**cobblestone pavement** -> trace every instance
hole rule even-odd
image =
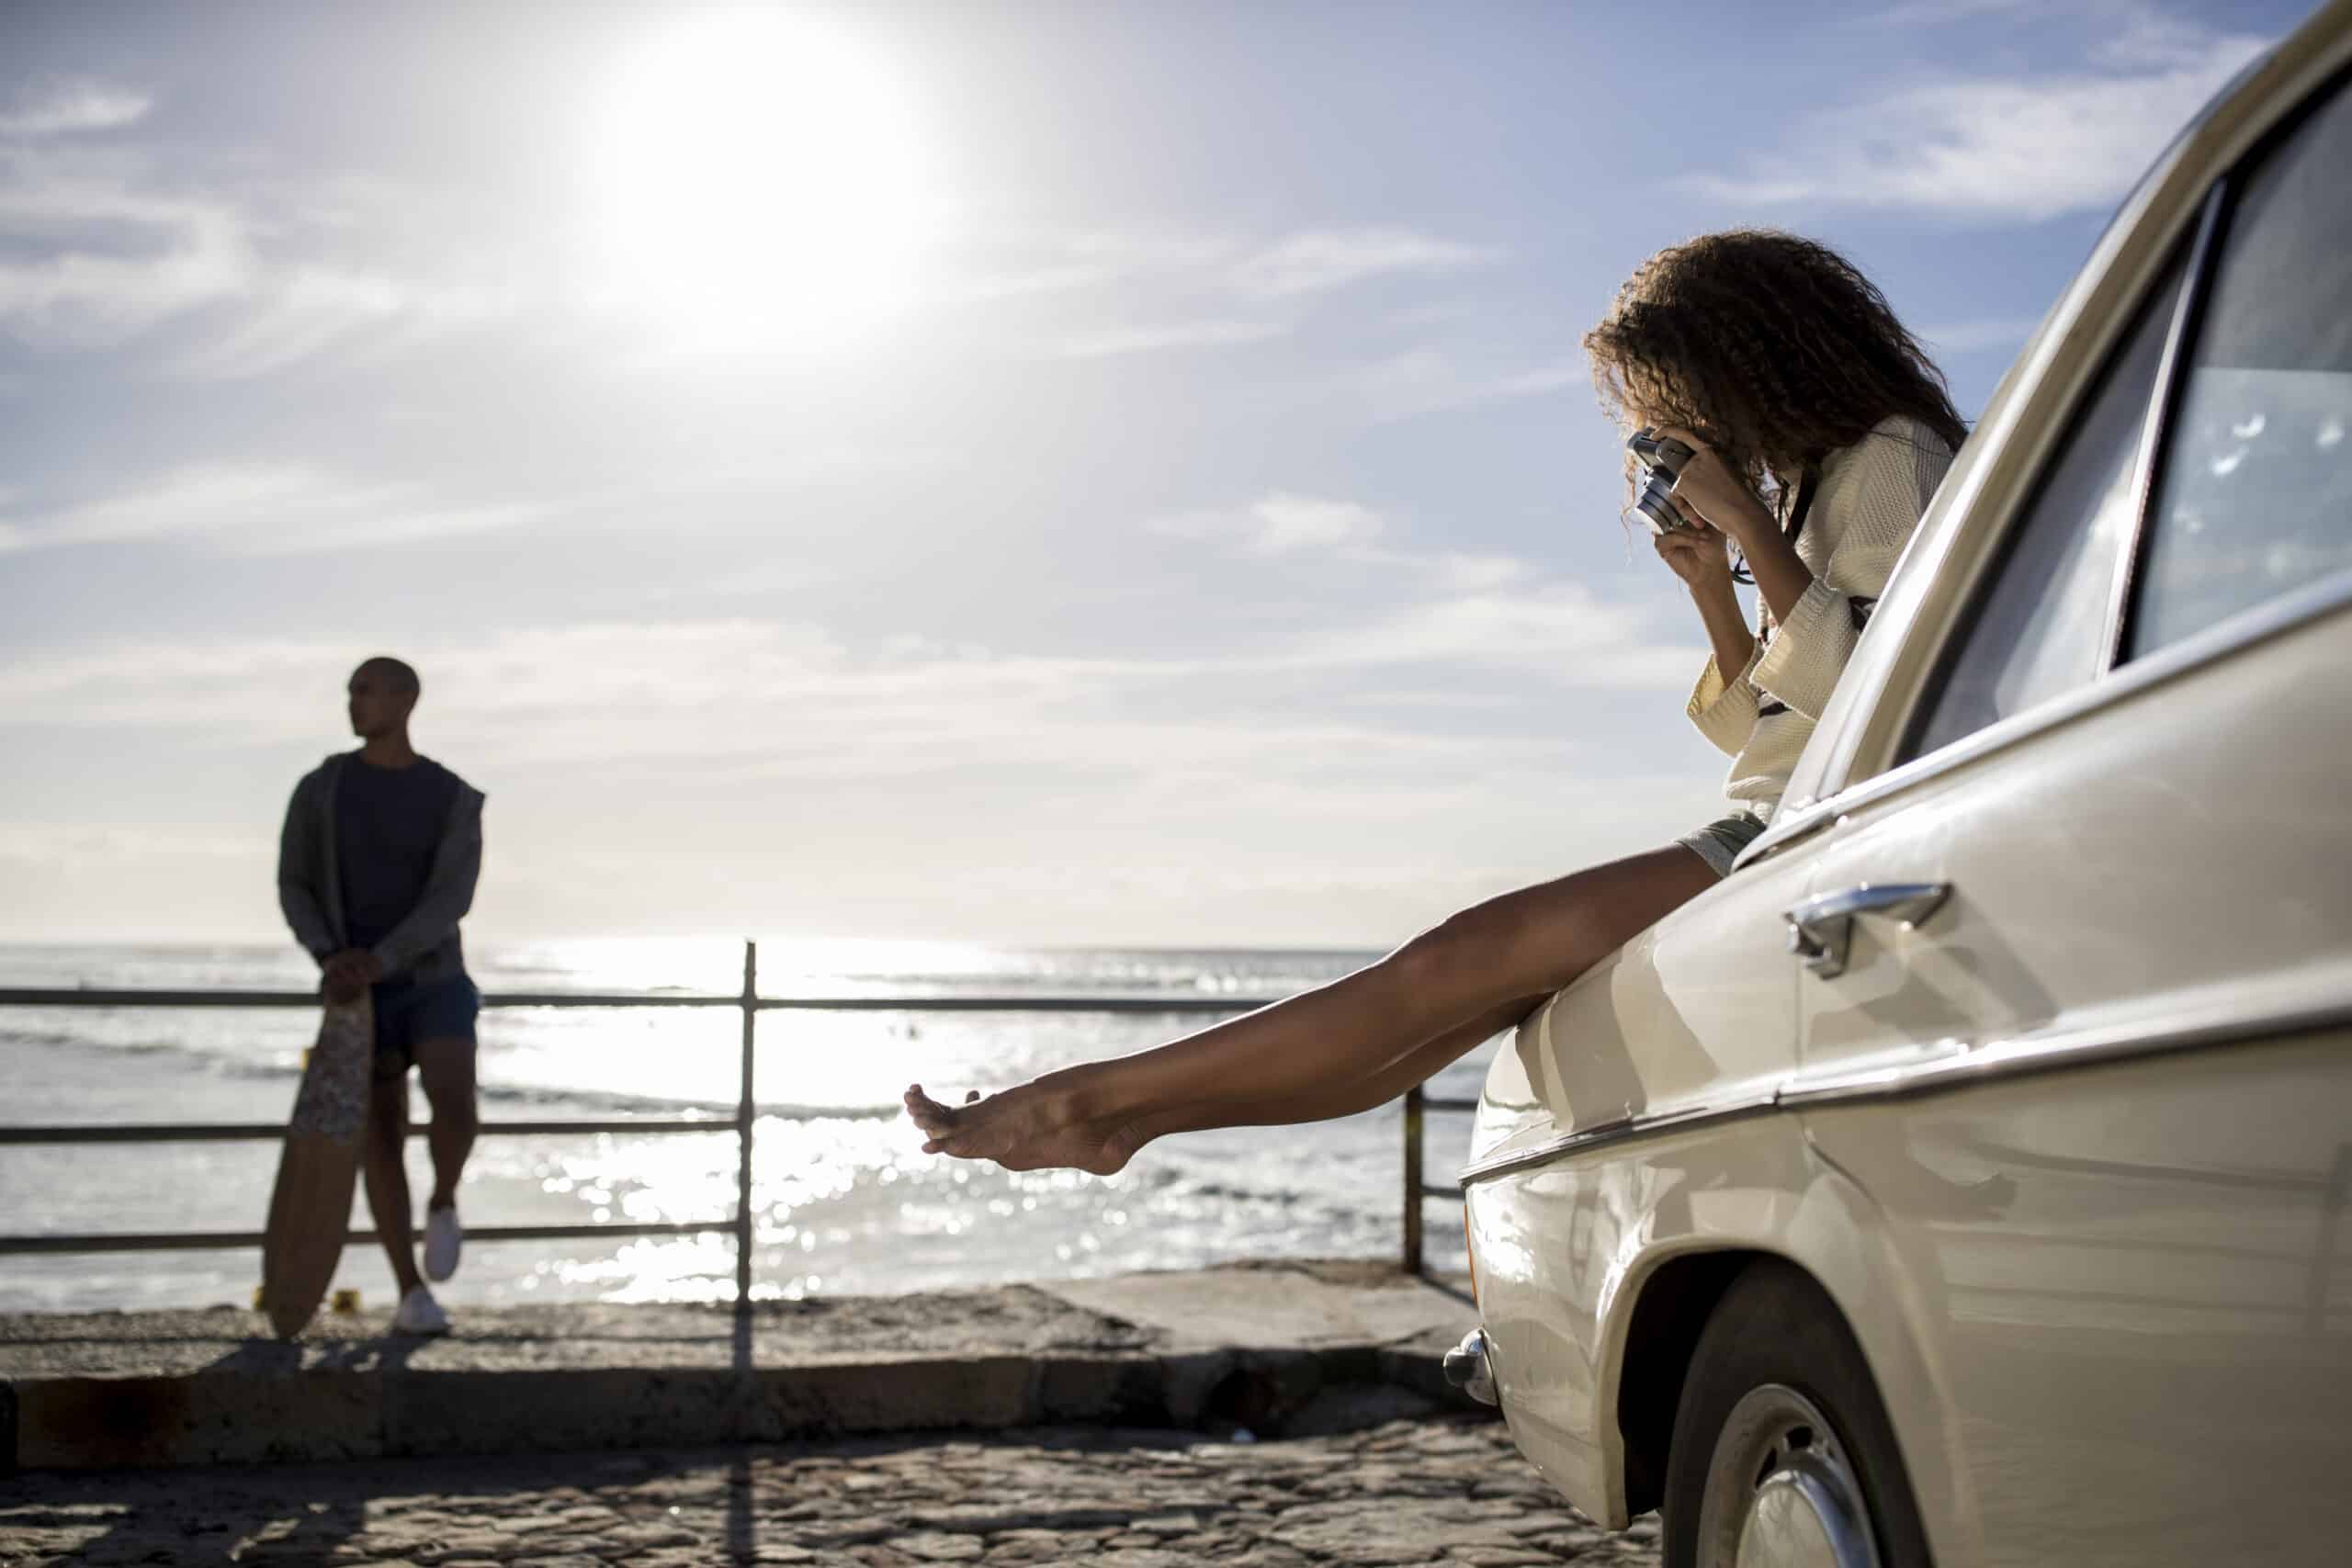
[[[1206,1561],[1263,1568],[1440,1564],[1498,1568],[1555,1563],[1651,1564],[1658,1561],[1655,1518],[1613,1536],[1570,1511],[1514,1451],[1499,1422],[1403,1421],[1349,1435],[1258,1443],[1206,1441],[1195,1434],[1091,1429],[1031,1430],[979,1438],[887,1439],[674,1452],[387,1461],[329,1466],[56,1473],[0,1480],[0,1563],[414,1563],[453,1568],[801,1563],[871,1568],[1081,1562],[1091,1568],[1170,1568]]]

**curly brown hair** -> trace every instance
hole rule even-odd
[[[1623,426],[1679,425],[1697,433],[1753,485],[1784,485],[1892,415],[1908,415],[1957,448],[1967,433],[1942,375],[1872,284],[1846,259],[1819,243],[1776,230],[1739,229],[1702,236],[1654,254],[1621,288],[1607,316],[1583,338],[1602,404]]]

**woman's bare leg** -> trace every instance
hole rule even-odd
[[[910,1088],[906,1103],[934,1151],[995,1161],[1015,1170],[1052,1166],[1116,1169],[1125,1130],[1208,1113],[1220,1118],[1193,1125],[1243,1124],[1270,1106],[1307,1104],[1377,1080],[1398,1079],[1422,1047],[1460,1032],[1499,1010],[1559,989],[1654,921],[1716,882],[1715,874],[1693,852],[1676,845],[1512,892],[1454,915],[1374,964],[1326,986],[1152,1050],[1058,1072],[970,1104],[951,1108]],[[1487,1036],[1459,1042],[1458,1055]]]
[[[1100,1174],[1116,1170],[1151,1140],[1173,1134],[1217,1127],[1292,1125],[1352,1115],[1386,1103],[1504,1031],[1513,1029],[1548,998],[1542,995],[1517,999],[1422,1044],[1374,1075],[1285,1100],[1199,1102],[1136,1119],[1104,1134],[1103,1154],[1117,1162]]]

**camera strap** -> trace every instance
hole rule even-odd
[[[1783,528],[1784,536],[1792,543],[1800,534],[1806,520],[1818,486],[1818,470],[1809,465],[1804,471],[1795,493],[1794,502]]]

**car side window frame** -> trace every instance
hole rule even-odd
[[[1903,702],[1900,722],[1882,731],[1884,764],[1873,770],[1860,757],[1830,792],[1789,815],[1740,857],[1739,864],[1777,852],[1853,810],[2021,741],[2138,691],[2270,637],[2352,602],[2352,583],[2342,573],[2278,598],[2196,636],[2136,659],[2125,660],[2131,616],[2149,543],[2152,503],[2187,378],[2187,357],[2196,343],[2238,192],[2246,176],[2341,93],[2352,92],[2352,68],[2346,67],[2315,86],[2216,175],[2197,205],[2196,217],[2162,262],[2150,269],[2136,311],[2170,274],[2183,243],[2190,249],[2135,461],[2132,513],[2116,563],[2097,671],[2083,683],[1917,756],[1896,761],[1943,689],[1951,660],[1964,649],[1985,595],[2046,485],[2072,450],[2063,440],[2042,455],[2031,480],[2020,488],[1981,557],[1981,576],[1957,609],[1934,626],[1905,628],[1933,639],[1934,649],[1907,692],[1882,691],[1879,699]],[[2096,397],[2112,359],[2128,345],[2126,324],[2067,406],[2070,419]]]
[[[2136,461],[2131,515],[2120,547],[2096,672],[2085,685],[2096,687],[2111,677],[2124,659],[2127,626],[2147,554],[2155,487],[2169,448],[2171,434],[2188,381],[2185,363],[2197,342],[2242,171],[2260,159],[2278,138],[2269,137],[2217,181],[2203,202],[2163,354],[2158,365]],[[2300,125],[2305,113],[2299,109],[2292,121]]]
[[[2291,607],[2315,597],[2310,590],[2342,582],[2347,574],[2340,569],[2300,591],[2292,590],[2253,602],[2204,628],[2134,656],[2132,650],[2142,609],[2146,569],[2155,540],[2157,503],[2179,429],[2179,414],[2197,365],[2194,357],[2217,290],[2217,274],[2241,235],[2235,227],[2240,207],[2252,180],[2324,111],[2352,98],[2352,67],[2337,72],[2307,95],[2234,160],[2219,179],[2206,202],[2196,254],[2159,382],[2169,383],[2153,414],[2161,416],[2143,457],[2126,577],[2120,581],[2110,616],[2106,671],[2162,659],[2175,648],[2204,649],[2191,662],[2201,662],[2310,618]]]
[[[1959,611],[1939,628],[1929,674],[1914,694],[1886,776],[1928,768],[1936,759],[1972,756],[1979,738],[2037,728],[2039,716],[2072,711],[2110,681],[2120,666],[2125,626],[2146,547],[2154,484],[2165,453],[2165,434],[2185,384],[2184,363],[2200,322],[2237,168],[2234,164],[2204,194],[2189,235],[2173,247],[2129,313],[2129,321],[2066,412],[2074,427],[2103,394],[2108,379],[2130,358],[2146,311],[2178,277],[2137,434],[2127,492],[2130,500],[2105,586],[2106,605],[2087,676],[2075,685],[1914,755],[1910,751],[1937,716],[1941,702],[2028,531],[2036,522],[2043,501],[2077,451],[2071,438],[2049,451],[1990,548],[1987,568]]]
[[[2153,484],[2151,432],[2168,406],[2166,388],[2177,362],[2182,327],[2198,282],[2197,263],[2212,221],[2213,191],[2207,191],[2190,231],[2172,245],[2129,309],[2118,312],[2124,323],[2064,412],[2067,434],[2045,453],[1982,557],[1983,563],[1957,609],[1927,634],[1935,645],[1895,739],[1886,773],[1905,770],[2059,703],[2106,679],[2114,668],[2119,607],[2129,602],[2131,562],[2137,556]],[[2136,402],[2119,398],[2112,412],[2127,414],[2136,407],[2127,441],[2091,448],[2095,455],[2121,454],[2120,526],[2104,561],[2083,563],[2081,581],[2099,606],[2093,630],[2077,642],[2088,668],[2075,683],[1929,745],[1926,738],[1945,717],[1960,673],[1985,646],[1978,641],[2025,557],[2058,536],[2040,531],[2048,524],[2091,532],[2098,526],[2101,502],[2071,517],[2046,509],[2054,491],[2063,490],[2086,450],[2080,440],[2106,414],[2115,381],[2154,348]]]

